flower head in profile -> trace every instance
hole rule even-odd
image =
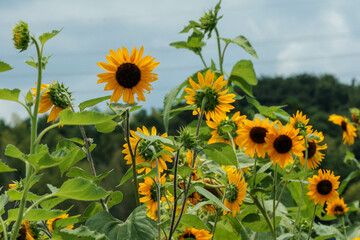
[[[228,186],[226,187],[225,194],[224,205],[231,211],[233,216],[235,217],[237,213],[241,212],[240,211],[240,207],[242,204],[246,196],[246,190],[247,184],[241,174],[236,168],[228,167],[229,168],[225,168],[227,173],[228,181]],[[224,215],[228,213],[228,211],[224,210],[223,213]]]
[[[147,208],[147,216],[152,219],[157,220],[158,218],[157,212],[158,208],[157,198],[157,194],[156,177],[154,179],[150,177],[145,177],[143,183],[139,183],[139,193],[146,196],[144,196],[140,198],[140,202],[144,203],[145,202],[146,202]],[[164,185],[166,180],[165,175],[164,175],[160,177],[159,183],[163,185],[163,183]],[[163,202],[167,200],[162,196],[160,200]]]
[[[19,235],[17,239],[31,240],[35,240],[36,239],[36,235],[38,235],[38,231],[35,226],[28,221],[24,221],[21,225],[21,227],[18,234]]]
[[[123,49],[118,48],[117,52],[111,49],[110,51],[110,55],[106,55],[106,58],[109,63],[103,62],[98,62],[98,66],[107,71],[106,73],[101,73],[97,75],[100,79],[96,83],[107,83],[104,90],[114,90],[110,99],[110,102],[118,102],[122,96],[124,102],[131,104],[135,103],[134,96],[136,93],[138,101],[146,101],[144,93],[149,93],[153,86],[149,83],[156,81],[158,79],[158,75],[152,72],[157,67],[159,63],[154,61],[155,59],[148,55],[143,57],[144,50],[142,46],[139,51],[134,47],[130,55],[127,48],[123,47]]]
[[[350,147],[354,142],[354,138],[357,136],[356,131],[356,127],[350,123],[348,119],[338,115],[334,114],[333,114],[329,116],[329,121],[330,121],[337,125],[341,126],[341,127],[343,131],[343,142],[344,144],[348,143]]]
[[[195,105],[198,109],[193,111],[193,115],[197,115],[201,112],[201,108],[204,102],[204,113],[207,120],[213,119],[224,118],[227,112],[234,108],[230,103],[234,102],[235,94],[228,94],[229,89],[222,90],[227,83],[227,82],[222,75],[214,82],[215,73],[208,70],[205,75],[205,78],[199,71],[197,75],[199,83],[197,83],[190,78],[189,77],[189,82],[192,88],[183,88],[188,95],[184,96],[187,100],[187,104],[191,105]]]
[[[342,216],[345,213],[350,209],[346,207],[348,205],[344,203],[344,199],[343,198],[339,198],[331,202],[328,202],[327,204],[326,211],[328,216],[332,216],[334,215],[338,217]]]
[[[300,129],[294,129],[292,125],[288,124],[284,126],[278,121],[278,131],[273,124],[269,129],[269,131],[265,138],[266,144],[264,147],[270,157],[270,159],[274,165],[279,162],[279,166],[283,168],[289,163],[293,163],[293,155],[302,156],[305,149],[304,145],[304,141],[303,137],[298,135]]]
[[[135,158],[136,164],[143,163],[150,163],[151,167],[145,167],[138,170],[139,173],[145,171],[145,173],[149,173],[152,168],[156,167],[156,160],[151,158],[156,154],[163,150],[167,150],[169,152],[173,152],[173,149],[165,145],[159,141],[155,141],[151,142],[149,140],[141,139],[136,133],[136,132],[131,130],[130,144],[134,152],[136,147]],[[165,153],[157,157],[159,165],[159,171],[162,172],[167,169],[166,161],[172,162],[172,156]],[[148,136],[157,136],[157,130],[153,126],[150,133],[144,125],[142,128],[137,128],[137,131]],[[126,143],[123,145],[124,149],[122,152],[126,155],[123,159],[127,160],[126,164],[132,164],[132,160],[128,144]],[[160,136],[163,137],[167,137],[166,132]]]
[[[311,170],[317,168],[320,164],[325,154],[319,151],[327,149],[327,144],[321,145],[320,144],[324,139],[322,132],[319,132],[311,130],[310,134],[316,135],[319,139],[312,138],[308,140],[308,153],[307,170]],[[300,162],[302,166],[305,166],[305,151],[303,151],[303,155],[301,156],[300,157]]]
[[[211,235],[209,231],[201,229],[191,228],[186,227],[184,232],[180,235],[179,240],[193,239],[196,240],[210,240],[213,235],[212,234]]]
[[[30,33],[28,28],[28,24],[22,21],[19,21],[19,23],[15,25],[14,29],[13,30],[13,39],[15,48],[21,50],[20,52],[25,51],[28,47],[28,45],[30,41]]]
[[[39,108],[38,113],[45,113],[51,109],[47,122],[53,121],[53,124],[58,117],[61,111],[65,109],[70,109],[71,105],[71,94],[68,90],[68,88],[65,88],[63,84],[59,84],[54,81],[52,84],[41,84],[41,92],[43,92],[42,96],[41,96]],[[36,97],[36,88],[31,88],[32,91],[34,91],[33,96]]]
[[[66,214],[62,214],[62,215],[52,219],[47,220],[47,225],[50,231],[54,231],[55,227],[54,229],[54,224],[57,220],[64,219],[68,218],[69,216],[69,215],[65,213]],[[73,229],[74,225],[72,224],[65,227],[67,229]]]
[[[290,119],[290,123],[295,129],[299,129],[300,131],[299,133],[303,135],[305,135],[310,131],[311,131],[312,126],[310,125],[308,125],[309,119],[306,118],[306,115],[302,115],[304,114],[302,112],[298,110]]]
[[[244,121],[240,129],[238,130],[240,146],[245,149],[245,153],[254,159],[255,153],[258,157],[265,158],[265,151],[264,147],[266,143],[265,140],[266,134],[268,133],[270,124],[269,123],[269,119],[264,120],[260,120],[256,117],[254,121],[248,120],[244,120]]]
[[[231,119],[228,118],[230,117],[224,116],[221,118],[216,118],[211,120],[207,120],[206,122],[209,127],[213,129],[214,129],[211,133],[211,137],[209,141],[208,140],[208,144],[210,144],[218,142],[223,142],[231,144],[231,140],[230,137],[233,139],[235,144],[239,146],[241,144],[240,137],[238,133],[238,131],[242,122],[243,122],[246,117],[245,115],[240,115],[239,111],[233,115]]]
[[[340,184],[338,180],[340,176],[335,177],[332,171],[329,170],[325,171],[319,169],[318,171],[318,175],[315,175],[311,178],[307,178],[310,183],[308,186],[308,191],[307,195],[309,195],[309,199],[314,199],[315,204],[319,203],[323,206],[325,202],[331,202],[335,201],[338,197],[338,192],[335,190],[339,187],[339,183]]]

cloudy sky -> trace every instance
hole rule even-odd
[[[28,55],[35,55],[33,47],[22,54],[12,47],[12,28],[20,20],[27,22],[31,32],[37,36],[55,29],[63,29],[61,33],[46,44],[44,55],[52,55],[43,77],[43,83],[50,83],[54,79],[69,85],[77,104],[85,100],[112,94],[103,90],[104,84],[96,84],[97,79],[96,74],[103,72],[96,63],[100,61],[106,61],[105,56],[110,50],[125,46],[129,48],[144,46],[145,54],[154,56],[160,63],[155,72],[159,74],[159,80],[153,84],[154,90],[146,96],[147,100],[143,105],[145,109],[160,108],[165,94],[202,66],[200,59],[189,51],[176,49],[169,46],[171,42],[185,40],[188,35],[178,34],[191,18],[196,20],[207,10],[215,5],[218,1],[210,0],[135,0],[131,1],[115,0],[100,1],[84,0],[21,0],[17,1],[0,1],[0,59],[10,64],[14,70],[0,74],[0,88],[20,88],[24,96],[28,89],[35,86],[36,76],[36,69],[30,67],[23,62],[28,59]],[[359,62],[360,58],[360,13],[360,1],[356,0],[339,1],[335,0],[260,0],[254,1],[246,0],[223,0],[220,12],[224,16],[219,25],[220,35],[227,38],[233,38],[239,35],[247,37],[257,52],[260,60],[254,59],[236,46],[229,47],[225,59],[225,71],[230,72],[233,64],[242,59],[253,59],[256,75],[285,76],[304,72],[318,74],[328,73],[333,74],[342,82],[349,84],[353,78],[360,80]],[[9,123],[13,112],[24,118],[27,114],[16,104],[0,101],[0,118],[5,118]],[[207,63],[212,58],[217,59],[216,40],[210,40],[204,50]]]

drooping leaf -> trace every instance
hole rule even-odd
[[[116,115],[121,116],[128,110],[132,109],[132,108],[137,106],[136,102],[135,104],[127,104],[115,103],[111,103],[109,104],[108,105],[108,106]]]
[[[89,218],[94,215],[103,210],[103,209],[102,205],[98,202],[94,202],[89,205],[88,206],[85,211],[83,215],[84,217]]]
[[[180,222],[181,224],[190,228],[194,228],[201,229],[209,230],[209,229],[204,223],[197,215],[189,214],[184,214]]]
[[[248,53],[257,59],[259,59],[256,53],[256,52],[248,40],[248,39],[243,36],[240,35],[235,38],[231,40],[232,39],[221,39],[223,40],[227,43],[233,43],[241,47]]]
[[[60,141],[57,145],[57,150],[62,149],[66,149],[68,152],[64,159],[59,165],[59,167],[61,171],[61,175],[63,175],[65,171],[67,171],[70,167],[74,165],[78,162],[86,157],[86,155],[82,149],[83,148],[81,148],[72,142],[66,141]]]
[[[344,190],[351,180],[359,176],[360,176],[360,170],[356,170],[352,172],[341,182],[340,186],[337,191],[338,191],[339,195],[341,195]]]
[[[56,36],[62,29],[58,30],[53,30],[53,31],[49,33],[45,33],[40,36],[39,35],[39,39],[42,45],[44,45],[46,42],[47,41],[52,38]]]
[[[21,199],[22,197],[22,192],[15,190],[10,190],[6,193],[9,195],[10,199],[10,201],[17,201]],[[43,197],[44,196],[40,196],[35,194],[31,192],[28,192],[27,199],[27,200],[32,201],[36,201]]]
[[[68,226],[75,224],[79,222],[82,222],[86,220],[85,218],[81,217],[79,216],[81,215],[76,215],[78,216],[71,216],[66,218],[55,220],[57,221],[53,222],[53,227],[55,231],[57,231]]]
[[[106,96],[92,99],[84,101],[85,102],[80,103],[78,107],[79,107],[80,111],[82,111],[87,108],[92,107],[98,104],[111,98],[111,95],[107,96]]]
[[[40,203],[41,208],[46,209],[51,209],[55,207],[57,205],[66,200],[67,199],[61,198],[51,198],[53,199],[49,199],[44,201]]]
[[[82,225],[78,228],[74,229],[62,229],[61,231],[57,232],[52,232],[53,237],[51,238],[54,240],[80,240],[78,239],[85,240],[109,240],[106,236],[105,234],[102,234],[91,230],[87,227]]]
[[[0,89],[0,99],[4,100],[8,100],[12,101],[19,102],[18,97],[19,99],[20,90],[18,89],[14,89],[12,90],[4,88],[5,89]]]
[[[4,172],[8,172],[17,171],[17,169],[15,169],[11,168],[2,162],[0,158],[0,173]]]
[[[230,211],[216,196],[204,188],[199,186],[194,186],[194,187],[198,193],[199,193],[208,199],[212,201],[216,204],[223,209],[227,211]]]
[[[71,110],[67,109],[62,111],[61,111],[59,115],[60,121],[58,122],[62,125],[93,125],[105,122],[110,120],[114,118],[114,116],[98,112],[92,111],[72,112]]]
[[[200,24],[197,22],[192,20],[188,22],[190,23],[186,26],[184,28],[180,33],[185,33],[190,32],[188,31],[194,28],[199,27],[200,27]]]
[[[123,198],[123,193],[119,191],[117,191],[113,192],[108,198],[107,201],[107,205],[108,209],[109,209],[115,205],[116,205],[122,202]]]
[[[249,60],[240,60],[235,64],[233,68],[230,76],[229,81],[234,83],[239,86],[237,83],[238,82],[241,80],[245,81],[248,84],[252,85],[256,85],[257,83],[257,79],[252,62]]]
[[[25,216],[23,220],[24,221],[42,221],[50,219],[55,218],[65,213],[67,213],[66,212],[59,210],[55,210],[37,209],[31,209]],[[15,209],[10,209],[8,212],[8,219],[5,221],[10,222],[15,221],[17,218],[18,213],[19,209],[17,208]]]
[[[97,232],[106,234],[109,239],[116,240],[124,239],[131,240],[153,240],[157,235],[157,227],[155,221],[147,217],[146,212],[146,206],[140,206],[133,211],[125,222],[120,221],[120,220],[115,218],[109,213],[105,211],[102,211],[87,220],[86,226],[93,230]]]
[[[13,69],[10,65],[0,60],[0,72],[3,72],[8,71]]]
[[[203,150],[210,158],[210,159],[216,162],[220,165],[237,165],[237,159],[233,149],[229,144],[221,142],[217,143],[210,144]]]
[[[103,179],[109,175],[113,170],[114,169],[112,169],[105,173],[99,175],[95,177],[90,173],[78,167],[72,167],[68,173],[65,175],[68,177],[80,177],[86,179],[95,183],[98,185],[101,181]]]

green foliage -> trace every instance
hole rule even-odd
[[[52,233],[53,235],[53,239],[56,240],[77,240],[80,238],[83,240],[107,240],[110,238],[107,238],[105,234],[103,234],[90,230],[88,227],[84,226],[80,226],[80,227],[73,230],[67,229],[62,229],[61,231]]]
[[[259,59],[256,52],[246,37],[240,35],[233,39],[229,39],[223,38],[221,39],[227,44],[228,44],[232,43],[237,45],[241,47],[248,53],[257,59]]]
[[[40,36],[39,35],[39,39],[42,45],[43,45],[50,39],[54,37],[59,33],[60,33],[62,29],[58,30],[53,30],[53,31],[49,33],[45,33]]]
[[[111,98],[111,95],[107,96],[106,96],[92,99],[88,100],[85,101],[80,103],[78,107],[79,107],[80,111],[82,111],[86,109],[87,108],[92,107],[98,104]]]
[[[8,71],[13,69],[10,65],[2,61],[0,61],[0,72],[3,72]]]
[[[13,101],[17,102],[19,101],[18,98],[19,98],[20,90],[18,89],[9,90],[11,89],[0,89],[0,99]]]
[[[73,112],[70,110],[65,109],[67,110],[60,111],[62,112],[59,115],[60,119],[59,123],[62,125],[92,125],[102,123],[110,120],[114,118],[114,117],[115,116],[102,113],[91,111]]]
[[[230,144],[219,142],[221,143],[216,143],[210,144],[203,150],[209,157],[220,165],[236,165],[237,163],[237,159],[233,149]]]
[[[0,158],[0,173],[4,172],[8,172],[17,171],[16,169],[11,168],[2,162]]]

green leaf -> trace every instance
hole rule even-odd
[[[41,202],[40,206],[42,207],[40,208],[47,209],[51,209],[55,207],[57,205],[66,200],[67,199],[61,198],[55,198],[47,200],[46,200],[42,202]]]
[[[132,107],[136,107],[137,104],[136,103],[134,104],[128,104],[114,103],[110,103],[109,105],[108,103],[108,107],[115,113],[117,114],[115,115],[121,116],[128,110],[134,108]]]
[[[0,158],[0,173],[4,172],[8,172],[17,171],[17,169],[15,169],[11,168],[2,162]]]
[[[10,65],[2,61],[0,61],[0,72],[3,72],[8,71],[13,69]]]
[[[352,172],[341,182],[340,186],[337,191],[338,191],[339,195],[341,195],[344,190],[351,180],[359,176],[360,176],[360,170],[356,170]]]
[[[123,198],[123,193],[119,191],[116,191],[114,192],[108,197],[106,205],[107,205],[108,209],[109,209],[115,205],[116,205],[122,202]]]
[[[151,142],[159,141],[167,145],[173,146],[173,142],[171,140],[164,137],[159,136],[155,135],[149,136],[144,134],[137,131],[136,130],[136,135],[143,139],[144,139]]]
[[[304,177],[308,177],[313,175],[315,173],[311,171],[309,172],[303,172],[288,174],[283,176],[282,179],[283,180],[297,180]]]
[[[9,195],[10,199],[10,201],[16,201],[21,200],[22,196],[22,192],[15,190],[10,190],[6,193]],[[27,199],[29,201],[36,201],[43,197],[44,196],[40,196],[30,192],[28,192]]]
[[[103,179],[109,175],[113,170],[114,169],[112,169],[105,173],[99,175],[95,177],[90,173],[78,167],[74,167],[70,169],[70,171],[65,175],[68,177],[80,177],[86,179],[95,183],[98,185],[101,181]]]
[[[169,122],[170,111],[177,96],[182,89],[186,86],[187,82],[187,80],[185,81],[176,87],[171,90],[171,91],[167,93],[164,99],[163,114],[163,120],[165,128],[165,131],[168,132]]]
[[[59,190],[55,195],[56,196],[63,198],[73,199],[77,200],[88,201],[93,201],[101,199],[107,196],[109,193],[102,188],[95,185],[95,184],[88,180],[81,178],[73,178],[75,179],[70,179],[63,183]]]
[[[258,83],[252,62],[249,60],[239,60],[234,66],[231,73],[229,80],[230,82],[234,82],[236,84],[240,87],[237,83],[238,82],[241,80],[245,81],[248,84],[253,85],[257,85],[257,81]]]
[[[85,211],[83,215],[84,217],[89,218],[94,215],[103,210],[103,209],[102,205],[98,202],[94,202],[89,205],[88,206]]]
[[[97,232],[106,234],[107,237],[112,240],[118,240],[122,239],[133,240],[153,240],[157,235],[157,226],[155,220],[149,219],[146,215],[146,206],[140,206],[133,211],[125,222],[120,221],[120,220],[115,218],[109,213],[105,211],[100,212],[92,217],[86,222],[86,226],[93,230]]]
[[[118,125],[118,123],[112,120],[109,120],[109,121],[101,123],[95,125],[95,129],[96,128],[98,132],[104,133],[108,133],[113,132]]]
[[[181,165],[183,166],[179,166],[178,169],[178,175],[179,175],[184,179],[190,175],[190,173],[192,173],[195,169],[192,168],[187,165]]]
[[[18,89],[14,89],[12,90],[4,88],[5,89],[0,89],[0,99],[13,101],[18,102],[19,102],[18,97],[19,99],[20,90]]]
[[[66,141],[62,141],[57,144],[57,150],[64,149],[66,149],[68,152],[64,159],[59,165],[59,167],[61,171],[61,175],[63,175],[65,171],[67,171],[70,167],[74,165],[78,162],[86,157],[86,155],[82,149],[83,148],[81,148],[72,142]]]
[[[256,52],[250,43],[245,37],[240,35],[233,39],[232,40],[228,39],[221,39],[223,40],[227,43],[233,43],[241,47],[248,53],[257,59],[259,59],[256,53]]]
[[[270,230],[268,224],[267,224],[265,219],[262,215],[253,213],[250,213],[243,218],[241,222],[245,225],[244,226],[250,229],[255,232],[269,232]],[[276,217],[276,225],[278,225],[280,223],[281,219],[281,217]]]
[[[199,54],[201,51],[202,47],[206,46],[205,42],[202,41],[204,37],[204,35],[199,31],[194,29],[194,32],[188,37],[187,42],[182,41],[170,43],[170,46],[172,46],[178,49],[182,49],[181,48],[190,50],[194,52],[195,54]]]
[[[59,115],[60,119],[59,123],[62,125],[93,125],[105,122],[110,120],[114,118],[114,116],[98,112],[92,111],[72,112],[71,110],[67,109],[62,111],[61,111]]]
[[[57,231],[68,226],[84,221],[84,218],[82,217],[78,217],[81,215],[76,215],[78,216],[73,216],[62,219],[59,219],[54,222],[53,223],[53,227],[55,231]]]
[[[78,228],[74,229],[63,229],[59,232],[52,232],[53,237],[51,238],[54,240],[80,240],[78,239],[85,240],[108,240],[108,239],[105,234],[101,234],[97,232],[91,230],[87,227],[82,225]]]
[[[132,178],[133,174],[132,167],[130,167],[126,172],[122,178],[120,184],[115,187],[118,187],[122,185],[126,182],[131,178]],[[146,162],[145,163],[137,164],[136,167],[137,170],[145,167],[151,167],[151,164]]]
[[[0,210],[3,210],[6,204],[8,203],[9,199],[9,195],[5,194],[1,194],[3,195],[0,195]]]
[[[199,193],[208,199],[212,201],[216,204],[223,209],[227,211],[232,211],[228,209],[216,196],[207,190],[202,187],[198,186],[194,186],[194,187],[198,193]]]
[[[244,80],[240,78],[236,78],[234,82],[234,84],[241,88],[243,91],[243,92],[252,97],[253,97],[253,95],[252,86],[249,84]],[[233,79],[234,81],[234,78]]]
[[[236,234],[233,230],[233,228],[229,222],[221,221],[217,223],[215,234],[215,239],[218,240],[241,240],[242,238]]]
[[[50,219],[55,218],[62,215],[62,214],[66,213],[66,211],[56,210],[36,209],[32,209],[27,213],[23,219],[23,221],[42,221]],[[17,208],[15,209],[10,209],[8,212],[8,220],[7,218],[6,222],[11,222],[16,220],[17,218],[18,213],[19,209]]]
[[[184,28],[180,33],[185,33],[190,32],[188,31],[194,28],[200,27],[200,24],[197,22],[192,20],[188,22],[190,23],[186,26]]]
[[[107,96],[106,96],[92,99],[84,101],[85,102],[80,103],[78,107],[79,107],[80,111],[82,111],[87,108],[92,107],[98,104],[111,98],[111,95]]]
[[[182,217],[180,222],[181,224],[190,228],[202,229],[209,230],[209,229],[204,223],[197,215],[189,214],[184,214]]]
[[[229,144],[220,142],[218,143],[214,143],[209,145],[203,150],[210,158],[211,159],[216,162],[220,165],[237,165],[237,159],[233,149]]]
[[[256,99],[248,97],[246,97],[247,101],[258,109],[259,113],[263,115],[272,119],[277,119],[281,120],[285,122],[288,122],[290,118],[290,115],[285,111],[282,108],[286,106],[274,106],[268,107],[260,104]]]
[[[40,36],[39,35],[39,39],[42,45],[44,45],[46,42],[47,41],[52,38],[56,36],[62,29],[58,30],[54,30],[50,33],[45,33]]]

